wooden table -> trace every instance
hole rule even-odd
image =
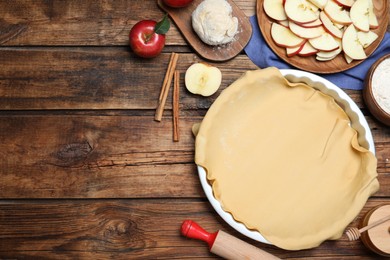
[[[191,133],[191,125],[201,121],[207,110],[220,92],[208,98],[192,95],[184,89],[183,76],[186,69],[192,62],[201,60],[186,43],[174,24],[167,35],[167,44],[162,55],[150,60],[137,58],[128,47],[128,32],[137,21],[144,19],[162,19],[163,13],[153,0],[91,1],[1,0],[0,5],[0,245],[0,259],[83,259],[152,259],[215,258],[204,243],[182,237],[179,232],[182,221],[189,218],[195,220],[210,231],[221,229],[282,258],[301,258],[305,257],[351,259],[376,257],[359,242],[350,242],[345,238],[335,241],[327,241],[316,249],[290,252],[245,238],[233,230],[216,214],[206,198],[200,185],[194,163],[194,139]],[[378,171],[381,188],[368,202],[352,226],[356,226],[366,211],[379,204],[390,201],[390,129],[376,121],[365,108],[360,91],[346,91],[365,113],[374,137],[378,160]],[[162,122],[153,121],[160,89],[170,55],[174,51],[180,53],[178,69],[182,72],[180,102],[180,142],[172,142],[171,93],[169,96]],[[257,69],[243,52],[231,61],[216,64],[224,74],[221,91],[247,70]],[[236,0],[238,4],[248,16],[255,12],[255,0]]]

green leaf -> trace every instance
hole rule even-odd
[[[166,34],[168,31],[170,27],[170,22],[166,13],[164,17],[164,18],[156,24],[155,28],[154,29],[155,33],[160,34]]]

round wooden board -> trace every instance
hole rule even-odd
[[[252,33],[252,27],[248,17],[245,14],[232,0],[226,0],[232,7],[232,12],[234,17],[237,17],[238,21],[238,32],[232,42],[221,46],[213,46],[203,43],[192,28],[192,24],[191,17],[192,13],[203,0],[194,0],[190,5],[183,8],[171,8],[163,4],[161,0],[156,1],[160,8],[167,12],[179,29],[187,41],[199,55],[208,60],[215,61],[225,61],[233,58],[241,52],[250,40]]]
[[[286,62],[295,67],[306,71],[325,74],[341,72],[354,67],[365,60],[355,60],[348,64],[344,58],[343,54],[339,54],[335,59],[328,61],[317,61],[314,55],[307,57],[301,57],[297,55],[290,57],[287,56],[285,48],[277,46],[271,37],[270,32],[273,20],[266,15],[263,8],[263,4],[264,0],[257,0],[257,18],[260,29],[265,40],[269,46],[276,54],[278,56]],[[379,35],[378,39],[365,50],[367,57],[371,55],[379,45],[383,38],[386,32],[389,18],[388,11],[389,6],[387,0],[372,0],[374,5],[374,11],[378,19],[379,27],[372,31]]]

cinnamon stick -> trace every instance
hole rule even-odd
[[[164,79],[161,90],[155,115],[155,120],[160,122],[163,114],[164,108],[169,91],[172,81],[173,76],[177,63],[178,58],[178,54],[173,52],[171,55],[167,70]]]
[[[172,105],[173,113],[173,141],[178,142],[179,140],[179,97],[180,77],[180,72],[177,70],[175,70],[174,75],[174,79],[173,98],[173,107]]]

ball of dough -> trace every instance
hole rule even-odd
[[[206,0],[200,3],[192,15],[192,25],[194,30],[204,43],[211,45],[219,45],[228,43],[233,41],[234,37],[237,32],[238,26],[238,19],[232,16],[232,8],[229,3],[225,0]]]

